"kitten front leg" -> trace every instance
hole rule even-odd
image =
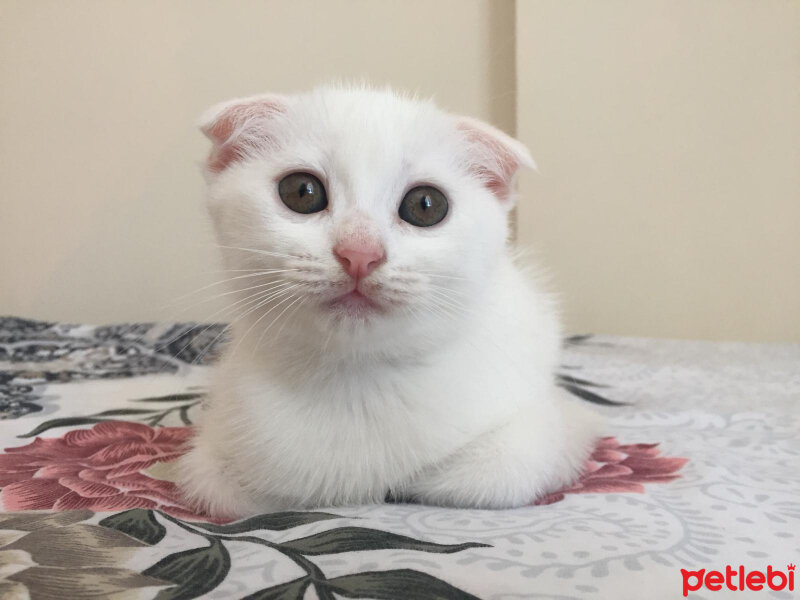
[[[177,461],[178,483],[187,501],[196,510],[220,518],[237,518],[269,511],[270,507],[253,501],[249,494],[232,476],[230,467],[226,466],[220,458],[220,453],[215,452],[209,441],[202,435],[198,435],[191,450]]]
[[[440,463],[427,470],[402,490],[402,496],[426,504],[467,508],[497,509],[521,506],[531,504],[534,500],[573,482],[581,473],[594,445],[601,420],[599,416],[569,398],[560,390],[556,390],[560,406],[549,406],[547,411],[533,407],[527,408],[503,426],[482,435]]]

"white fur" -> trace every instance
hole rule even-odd
[[[516,164],[533,165],[523,146],[492,128],[480,124],[482,134],[494,136],[488,146],[463,132],[476,124],[440,111],[430,103],[401,98],[389,91],[326,88],[298,96],[266,96],[240,100],[212,109],[202,127],[208,132],[222,119],[234,118],[232,139],[215,140],[215,151],[223,144],[240,144],[240,157],[219,171],[207,170],[210,211],[228,269],[297,269],[234,281],[238,290],[254,285],[277,286],[278,295],[261,305],[244,302],[232,329],[232,340],[219,367],[191,450],[180,462],[181,483],[190,499],[213,513],[235,516],[280,509],[383,501],[386,494],[440,505],[499,508],[523,505],[575,479],[592,446],[597,419],[555,385],[554,372],[559,362],[560,330],[554,306],[514,264],[507,247],[509,198],[499,198],[485,186],[486,172],[512,157]],[[364,281],[367,290],[390,308],[383,314],[360,315],[330,309],[325,303],[343,292],[350,281],[330,250],[338,240],[363,234],[381,241],[388,259]],[[328,210],[307,216],[291,212],[278,198],[276,181],[293,170],[314,172],[327,186]],[[406,191],[418,183],[434,184],[446,194],[451,208],[445,220],[432,228],[416,228],[398,219],[398,206]],[[258,111],[229,109],[266,101],[271,108],[260,117]],[[249,289],[229,296],[240,301],[255,291]]]

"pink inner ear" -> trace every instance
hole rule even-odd
[[[229,146],[227,145],[220,148],[212,150],[208,157],[207,164],[208,169],[215,173],[221,172],[230,164],[241,158],[242,155],[239,148],[235,146]]]
[[[490,131],[485,130],[469,122],[461,122],[458,127],[465,132],[468,140],[472,143],[477,153],[470,165],[469,169],[475,176],[484,181],[486,187],[500,199],[505,200],[509,197],[512,178],[520,166],[520,161],[512,149],[508,147]]]
[[[263,142],[267,139],[266,134],[254,125],[284,110],[283,104],[279,100],[262,98],[232,104],[226,107],[210,122],[201,128],[203,133],[213,141],[214,145],[208,158],[207,165],[212,172],[219,172],[225,169],[228,165],[242,157],[247,146],[254,146],[261,137]]]

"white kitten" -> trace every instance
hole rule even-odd
[[[201,127],[214,145],[206,167],[210,210],[227,265],[247,275],[234,280],[240,317],[232,324],[232,340],[218,369],[192,448],[179,464],[182,487],[193,502],[216,514],[238,516],[278,509],[383,501],[386,496],[448,506],[498,508],[524,505],[576,478],[593,443],[596,419],[553,383],[559,358],[560,330],[552,302],[533,287],[511,260],[507,241],[514,175],[520,165],[533,166],[526,148],[485,123],[444,113],[431,104],[402,98],[389,91],[327,88],[296,96],[266,95],[232,101],[210,110]]]

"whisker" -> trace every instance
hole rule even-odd
[[[333,336],[334,330],[332,327],[329,329],[329,333],[326,338],[325,342],[321,351],[321,356],[324,356],[326,352],[328,346]]]
[[[274,280],[275,287],[251,294],[214,312],[207,320],[212,322],[204,330],[214,326],[214,321],[217,317],[230,311],[231,308],[258,296],[263,292],[268,292],[284,284],[292,283],[282,279]],[[162,349],[187,333],[204,325],[206,323],[200,323],[185,331],[180,332],[171,338],[161,343],[156,347],[157,351]],[[184,312],[190,308],[197,306],[202,303],[215,298],[210,298],[192,304],[179,311],[176,316]]]
[[[305,296],[300,303],[296,307],[294,311],[288,315],[284,322],[279,329],[276,334],[276,339],[279,339],[283,329],[288,321],[292,320],[291,319],[298,311],[308,299],[308,296]]]
[[[153,352],[160,353],[172,343],[182,337],[199,328],[204,327],[200,334],[216,325],[216,317],[227,312],[235,305],[244,302],[259,294],[257,293],[236,302],[232,305],[227,306],[218,310],[202,322],[197,323],[187,329],[180,331],[168,339],[160,341],[156,340],[153,346]],[[133,340],[123,340],[124,336],[141,324],[139,323],[132,323],[118,334],[121,343],[126,349],[142,342],[149,329]],[[214,298],[193,303],[176,312],[174,310],[168,320],[178,325],[177,318],[190,309]],[[178,351],[179,355],[191,342],[191,340]],[[162,366],[162,370],[167,367],[169,363],[165,362]]]
[[[284,254],[260,249],[247,248],[237,247],[222,245],[217,245],[217,247],[225,249],[237,250],[241,251],[250,252],[262,255],[283,258],[287,258],[302,259],[303,257],[299,255]]]
[[[433,304],[438,306],[443,312],[449,316],[469,316],[469,312],[459,306],[452,303],[440,296],[432,296],[428,298]]]
[[[271,289],[273,285],[279,285],[282,283],[287,282],[291,283],[291,281],[281,278],[276,278],[262,284],[245,288],[241,288],[220,293],[194,302],[177,313],[180,314],[190,308],[198,306],[201,304],[226,296],[250,290],[269,286],[268,290]],[[246,297],[253,297],[253,294]],[[257,294],[258,292],[253,293]]]
[[[456,280],[465,280],[468,278],[458,276],[446,275],[439,274],[430,272],[424,271],[415,270],[414,273],[425,275],[429,277],[436,278],[440,278]]]
[[[437,305],[429,304],[426,308],[432,312],[440,318],[440,319],[449,321],[452,320],[452,315],[441,308]]]
[[[274,285],[276,280],[273,280],[268,282],[244,288],[237,289],[218,294],[199,302],[201,303],[212,300],[229,295],[238,293],[254,289],[264,288],[265,287]],[[284,279],[281,279],[277,281],[288,281]]]
[[[207,331],[215,326],[215,321],[217,317],[223,314],[228,315],[233,309],[242,310],[254,304],[262,301],[265,297],[276,292],[273,290],[262,290],[223,308],[219,311],[215,312],[210,319],[212,323],[206,324],[200,323],[189,329],[181,332],[169,340],[161,343],[157,350],[163,350],[171,343],[199,328],[203,327],[198,333],[190,338],[175,354],[180,355],[192,344],[195,338],[201,336]],[[216,342],[230,327],[234,323],[249,313],[249,309],[245,313],[235,318],[214,337],[206,346],[203,350],[190,364],[196,364]],[[238,304],[242,305],[236,308]]]
[[[221,269],[204,272],[206,273],[216,273],[239,272],[247,272],[264,271],[263,266],[262,268],[242,269]]]
[[[283,295],[290,294],[287,298],[274,305],[270,308],[253,323],[241,337],[231,353],[231,357],[235,354],[245,339],[255,326],[276,308],[282,304],[287,300],[292,298],[294,295],[291,290],[303,285],[299,283],[279,291],[277,296],[274,296],[266,301],[259,304],[256,308],[258,308]]]
[[[219,285],[242,278],[265,276],[294,271],[302,271],[303,269],[294,268],[276,269],[267,269],[262,267],[255,269],[223,269],[211,272],[230,273],[247,273],[247,275],[240,275],[211,283],[186,294],[180,295],[158,309],[162,311],[168,308],[172,308],[182,300],[188,297]],[[157,353],[182,336],[203,327],[202,333],[216,324],[212,321],[221,313],[226,313],[234,306],[250,300],[252,296],[243,299],[214,313],[211,317],[204,318],[204,323],[197,323],[188,329],[185,329],[169,339],[164,341],[157,341],[153,349]],[[150,328],[134,339],[130,340],[123,339],[142,323],[132,323],[116,334],[121,344],[125,347],[131,347],[142,342],[145,337],[149,332]],[[285,254],[257,249],[218,245],[218,247],[289,259],[304,259],[301,255]],[[189,305],[176,312],[173,311],[168,320],[176,322],[178,316],[186,312],[191,308],[228,294],[227,292]],[[242,292],[251,289],[256,289],[254,287],[237,290],[231,293]],[[167,368],[169,363],[168,359],[163,358],[164,362],[163,368]],[[273,282],[280,281],[273,278]],[[179,351],[184,351],[186,346]],[[208,324],[209,319],[213,322]]]
[[[230,323],[226,329],[230,329],[233,324],[241,320],[248,315],[252,313],[271,300],[283,295],[284,290],[278,290],[280,291],[266,292],[262,292],[255,295],[259,296],[249,304],[255,303],[256,305],[249,308],[243,313],[239,315]],[[225,330],[223,330],[214,338],[192,362],[193,365],[202,358],[205,354],[225,332]]]
[[[408,314],[411,317],[419,321],[421,317],[419,309],[412,304],[409,304],[404,307],[404,312]]]
[[[255,277],[263,275],[267,275],[300,270],[295,268],[288,269],[270,269],[266,270],[262,269],[254,269],[256,272],[244,275],[236,276],[214,282],[182,295],[175,298],[162,308],[165,308],[173,304],[182,299],[221,284],[240,279]]]
[[[456,288],[452,288],[431,282],[427,284],[430,288],[434,288],[440,290],[446,290],[447,292],[451,292],[463,297],[469,296],[466,290]]]
[[[280,318],[288,310],[299,301],[305,299],[301,296],[297,296],[295,300],[294,300],[282,310],[262,332],[254,348],[253,352],[256,352],[263,339],[267,332]],[[278,337],[281,330],[282,330],[283,326],[279,330],[278,335],[276,335],[276,339]]]
[[[450,304],[455,307],[465,311],[467,310],[467,307],[457,299],[452,297],[441,291],[434,288],[431,288],[429,291],[437,297],[442,300]]]

